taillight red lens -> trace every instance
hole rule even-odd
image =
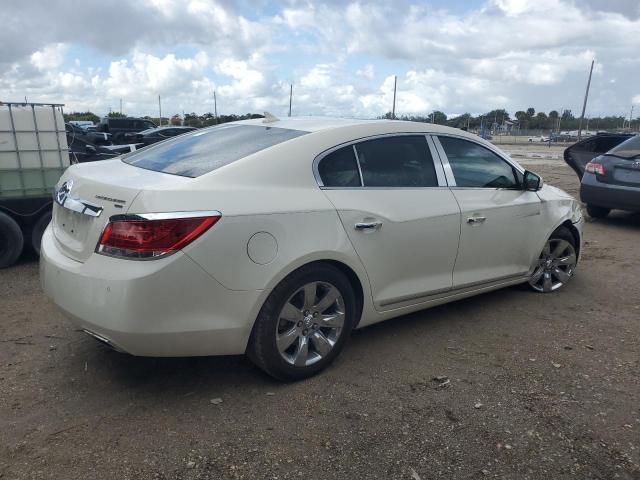
[[[599,163],[589,162],[586,166],[586,172],[604,176],[606,172],[604,165]]]
[[[206,216],[202,217],[173,218],[163,219],[129,219],[112,221],[105,227],[98,244],[96,251],[103,254],[126,258],[153,258],[162,256],[181,249],[199,237],[219,220],[221,216]]]

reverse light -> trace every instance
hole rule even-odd
[[[600,163],[590,162],[586,164],[586,172],[604,176],[606,172],[605,169],[604,165]]]
[[[165,256],[181,249],[195,240],[215,224],[221,217],[220,212],[178,212],[174,213],[164,213],[129,215],[118,215],[111,217],[110,221],[104,229],[96,248],[97,253],[121,258],[136,259],[153,259]]]

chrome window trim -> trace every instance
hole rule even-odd
[[[493,191],[497,190],[520,191],[522,188],[502,188],[480,187],[467,187],[457,186],[452,169],[445,151],[438,137],[448,137],[467,141],[477,145],[489,151],[505,162],[515,170],[524,175],[525,169],[497,149],[488,147],[485,143],[462,135],[458,135],[447,133],[441,134],[432,134],[433,141],[436,146],[438,152],[445,171],[446,178],[449,183],[450,188],[456,190],[465,190],[469,189],[478,190],[489,190]]]
[[[355,144],[352,144],[352,149],[354,153],[355,158],[360,180],[360,187],[364,187],[364,183],[363,176],[358,153]]]
[[[427,134],[426,138],[434,163],[439,187],[445,186],[449,186],[449,182],[447,177],[445,168],[433,138],[433,135]]]
[[[318,185],[322,190],[369,189],[395,190],[428,189],[439,189],[447,186],[444,174],[439,168],[439,163],[429,142],[429,137],[433,134],[422,132],[393,132],[357,138],[337,145],[323,151],[314,158],[312,166],[313,175]],[[357,144],[365,141],[398,136],[424,136],[431,155],[438,185],[426,187],[373,187],[364,185],[361,168],[356,148]],[[356,187],[329,187],[325,186],[319,173],[319,163],[327,156],[335,151],[348,146],[352,146],[360,176],[361,185]]]

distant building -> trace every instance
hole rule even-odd
[[[512,132],[514,128],[514,122],[506,120],[497,129],[498,134],[508,134]]]

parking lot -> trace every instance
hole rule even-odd
[[[637,293],[640,274],[640,216],[615,211],[606,219],[586,223],[583,257],[576,278],[558,293],[539,295],[522,288],[509,288],[396,319],[355,332],[347,349],[327,371],[303,383],[283,384],[271,380],[242,357],[171,359],[136,358],[110,351],[74,329],[40,292],[37,260],[26,258],[17,266],[0,272],[0,478],[162,479],[360,478],[365,479],[499,478],[522,479],[640,479],[640,298]],[[577,196],[578,179],[561,159],[525,156],[515,158],[549,182]]]

